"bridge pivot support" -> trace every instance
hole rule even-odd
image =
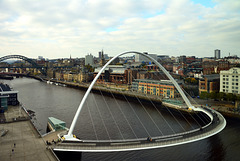
[[[64,140],[69,141],[82,141],[77,138],[75,137],[77,136],[70,134],[72,135],[66,135],[62,136],[65,138],[61,138]]]

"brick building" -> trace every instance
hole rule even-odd
[[[133,83],[132,84],[132,89],[139,92],[147,94],[155,95],[160,96],[172,98],[179,97],[180,95],[178,91],[177,91],[175,87],[170,80],[159,80],[141,79],[135,79]],[[181,85],[180,82],[179,85]]]
[[[127,69],[126,67],[119,65],[109,65],[109,66],[105,68],[105,69],[98,78],[97,83],[109,82],[119,84],[129,84],[131,83],[134,76],[135,74],[136,76],[135,72],[132,72],[131,69]],[[94,72],[94,77],[96,77],[96,76],[101,69],[103,67],[98,67],[100,68],[96,68]]]
[[[221,70],[226,70],[230,69],[230,63],[227,61],[214,61],[208,62],[210,61],[206,61],[202,63],[203,73],[205,75],[217,73],[220,73]]]
[[[213,74],[211,75],[203,75],[203,78],[199,79],[199,94],[201,94],[203,92],[211,93],[212,92],[219,92],[220,84],[220,75],[218,74]]]

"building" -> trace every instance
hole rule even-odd
[[[196,57],[194,56],[188,56],[190,57],[186,57],[186,63],[188,64],[192,64],[190,63],[196,62]]]
[[[99,83],[105,82],[109,82],[119,84],[126,84],[130,82],[128,79],[128,77],[129,73],[128,75],[129,70],[125,67],[120,65],[108,65],[108,68],[107,66],[103,72],[102,72],[97,81]],[[94,78],[96,76],[101,69],[103,67],[97,67],[99,68],[95,68],[94,74]]]
[[[100,53],[99,51],[99,55],[101,52],[101,58],[99,62],[100,66],[104,66],[105,64],[105,59],[103,49]]]
[[[142,70],[138,70],[134,79],[150,79],[155,80],[168,79],[167,76],[162,72],[164,71],[159,70],[161,71],[150,71]]]
[[[216,59],[220,59],[221,57],[220,53],[221,55],[221,51],[219,49],[215,49],[217,50],[214,50],[214,58]]]
[[[150,64],[152,65],[147,65],[146,68],[148,71],[158,71],[159,69],[160,68],[156,65]]]
[[[185,55],[183,55],[179,57],[179,62],[182,63],[186,63],[186,59],[187,60]]]
[[[214,74],[210,75],[203,75],[203,78],[199,79],[199,95],[203,92],[211,93],[212,92],[219,92],[220,82],[220,78],[219,74]]]
[[[93,60],[93,55],[89,54],[85,56],[85,65],[89,65],[93,66],[94,62],[93,64],[94,61]]]
[[[230,63],[227,61],[222,60],[220,61],[205,61],[202,63],[203,73],[205,75],[211,74],[215,74],[217,73],[219,74],[221,70],[228,70],[230,67]]]
[[[149,62],[150,60],[146,57],[140,54],[135,54],[135,62],[141,62],[139,63],[145,62]],[[144,54],[148,54],[146,51]]]
[[[6,84],[0,83],[0,105],[1,103],[0,109],[0,113],[2,113],[8,109],[8,105],[18,105],[19,103],[17,97],[17,95],[18,91],[12,91],[10,87]]]
[[[132,83],[132,89],[134,90],[142,93],[154,95],[161,96],[169,98],[175,98],[180,96],[179,92],[177,91],[175,87],[170,80],[160,80],[142,79],[135,79]],[[181,85],[180,82],[179,85]]]
[[[239,94],[240,94],[240,68],[235,67],[228,70],[222,71],[220,71],[220,92],[228,93]]]
[[[99,51],[98,55],[99,53],[99,60],[101,60],[102,56],[102,51]]]

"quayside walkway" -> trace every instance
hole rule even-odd
[[[151,149],[165,147],[183,144],[188,143],[206,138],[214,135],[219,132],[226,126],[226,122],[223,116],[217,112],[209,109],[208,110],[213,113],[213,120],[210,125],[201,128],[186,132],[172,135],[155,137],[152,138],[152,141],[147,140],[147,138],[138,139],[120,140],[113,140],[109,141],[105,140],[100,141],[100,140],[92,140],[72,141],[64,141],[53,146],[52,148],[56,151],[68,151],[91,152],[104,152],[125,151],[149,149]]]
[[[6,122],[0,124],[0,130],[5,129],[3,130],[8,130],[8,131],[4,136],[0,137],[0,161],[13,161],[17,160],[22,161],[54,161],[58,160],[51,151],[52,150],[47,149],[44,141],[40,135],[38,133],[33,125],[29,119],[23,119],[19,120],[15,119],[17,114],[21,118],[22,118],[26,116],[26,114],[22,108],[13,106],[15,107],[9,107],[9,109],[4,113],[6,120]]]

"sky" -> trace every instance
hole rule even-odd
[[[32,58],[36,58],[39,56],[46,58],[68,58],[66,57],[79,58],[91,53],[93,55],[98,56],[98,52],[103,49],[105,53],[111,56],[128,51],[147,52],[153,54],[175,56],[181,55],[203,57],[214,56],[214,49],[221,49],[221,56],[227,56],[228,54],[240,56],[240,0],[170,0],[166,1],[162,0],[121,0],[117,1],[109,0],[8,0],[0,0],[0,57],[7,55],[19,54]]]

